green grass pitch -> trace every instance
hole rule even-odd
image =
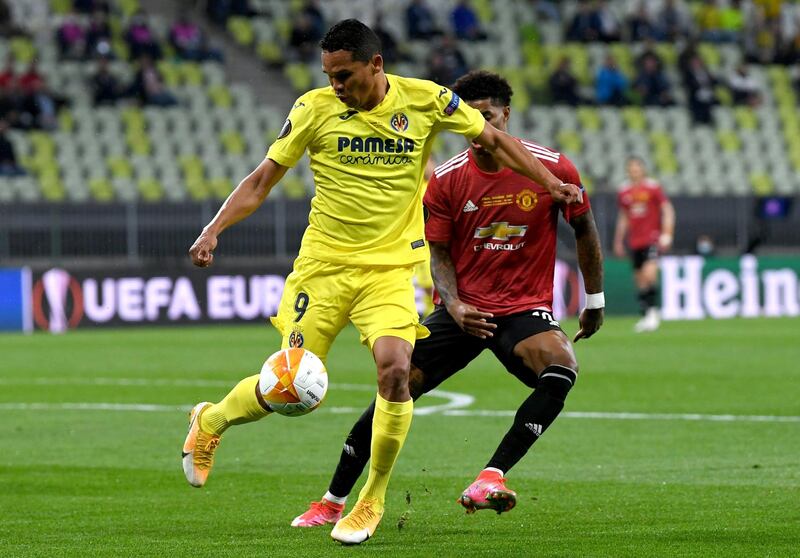
[[[189,488],[180,469],[180,450],[187,424],[186,409],[198,400],[219,400],[238,379],[258,370],[265,357],[277,348],[277,334],[270,327],[254,326],[72,332],[66,335],[0,335],[0,556],[265,556],[500,557],[799,556],[800,542],[800,375],[797,320],[745,320],[666,323],[656,334],[632,335],[632,320],[611,318],[596,337],[576,345],[582,373],[562,416],[507,478],[520,497],[516,509],[500,516],[484,511],[468,517],[454,501],[490,456],[527,391],[486,354],[442,387],[452,398],[427,396],[416,407],[451,405],[459,408],[416,416],[389,487],[386,515],[374,538],[358,548],[340,547],[329,538],[329,528],[292,529],[289,521],[325,491],[347,430],[374,393],[374,365],[352,329],[345,330],[336,342],[328,363],[332,385],[323,408],[301,419],[272,416],[256,424],[234,427],[223,437],[212,476],[204,489]],[[575,321],[564,328],[575,333]]]

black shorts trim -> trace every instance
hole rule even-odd
[[[498,325],[491,339],[482,339],[466,333],[459,327],[443,306],[438,306],[422,323],[431,331],[431,336],[417,341],[411,359],[413,364],[424,373],[423,392],[428,392],[465,367],[485,349],[491,350],[506,369],[529,387],[535,387],[537,380],[535,372],[524,365],[523,361],[513,353],[514,347],[522,340],[543,332],[556,330],[561,331],[560,325],[553,317],[551,312],[544,310],[531,310],[488,320]]]
[[[645,262],[659,258],[659,251],[657,245],[651,245],[644,248],[633,250],[631,252],[631,257],[633,268],[637,270],[641,269]]]

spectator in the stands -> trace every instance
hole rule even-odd
[[[5,119],[0,119],[0,176],[7,177],[21,176],[26,174],[23,168],[18,165],[14,147],[7,135],[7,131],[9,127],[9,123]]]
[[[636,42],[657,38],[658,34],[658,30],[656,25],[648,10],[647,2],[644,0],[640,0],[631,14],[627,17],[627,36],[629,41]]]
[[[181,14],[175,22],[171,25],[169,32],[169,41],[175,50],[177,55],[182,59],[196,61],[213,60],[222,61],[222,53],[216,49],[209,48],[207,44],[205,35],[199,25],[193,21],[185,14]]]
[[[101,10],[95,10],[92,14],[86,33],[84,58],[88,59],[112,57],[111,43],[112,39],[112,31],[108,21],[108,17],[106,13]]]
[[[11,126],[16,126],[18,114],[18,102],[16,97],[12,95],[12,90],[9,88],[0,88],[0,118],[6,121]]]
[[[434,15],[432,11],[427,5],[424,0],[412,0],[406,9],[406,25],[408,38],[414,40],[419,39],[426,40],[436,36],[441,35],[441,30],[436,26]]]
[[[606,42],[620,41],[622,28],[619,20],[614,12],[611,8],[606,0],[598,0],[594,8],[599,22],[599,40]]]
[[[553,0],[528,0],[528,4],[536,18],[559,23],[561,20],[561,15],[556,4]]]
[[[713,124],[712,108],[717,102],[715,91],[717,80],[705,64],[699,54],[695,53],[690,55],[688,62],[687,72],[684,78],[688,96],[690,113],[695,124]]]
[[[383,14],[377,11],[375,22],[372,28],[375,33],[381,42],[383,59],[387,64],[393,64],[403,60],[407,60],[407,56],[400,50],[398,43],[391,31],[385,27]]]
[[[178,105],[177,100],[173,94],[169,92],[164,83],[163,78],[150,57],[144,54],[139,60],[139,66],[130,89],[130,93],[138,98],[143,105],[154,105],[164,107]]]
[[[668,42],[673,42],[679,39],[689,36],[692,30],[692,21],[688,11],[683,3],[683,0],[664,0],[663,6],[655,20],[658,25],[658,33],[660,39]]]
[[[648,55],[643,58],[641,62],[641,68],[633,84],[633,89],[642,104],[649,106],[668,106],[674,103],[669,82],[661,66],[660,61],[656,56]]]
[[[580,96],[578,80],[571,71],[571,59],[565,56],[560,59],[556,68],[550,76],[548,81],[551,100],[554,104],[566,104],[572,106],[576,106],[586,101]]]
[[[292,51],[290,58],[294,60],[298,60],[306,62],[312,62],[318,55],[318,45],[319,37],[317,35],[310,16],[305,13],[301,12],[295,15],[291,30],[289,41],[289,45]]]
[[[744,28],[744,12],[741,0],[730,0],[730,3],[722,7],[720,17],[720,24],[723,40],[730,42],[737,42],[741,37],[742,32]]]
[[[26,129],[36,129],[53,130],[57,128],[57,110],[66,103],[66,99],[50,91],[43,75],[39,72],[36,59],[33,59],[25,73],[21,74],[18,79],[19,95],[19,112],[17,120],[17,125]]]
[[[452,37],[445,35],[438,42],[432,50],[429,61],[428,78],[429,79],[441,85],[450,86],[457,79],[464,74],[468,72],[469,68],[463,55],[458,48],[456,42]]]
[[[310,18],[312,26],[314,30],[315,36],[321,39],[324,35],[326,31],[326,24],[324,15],[319,5],[319,0],[307,0],[303,6],[301,12],[305,14]]]
[[[91,14],[97,11],[100,11],[106,14],[110,14],[110,3],[106,0],[73,0],[72,4],[75,11],[86,14]]]
[[[728,78],[728,86],[731,92],[734,103],[756,107],[760,105],[762,100],[761,85],[759,81],[750,71],[746,63],[740,63]]]
[[[161,49],[157,39],[149,24],[147,15],[145,11],[140,9],[131,18],[128,26],[125,32],[125,39],[129,49],[129,54],[131,59],[138,59],[144,55],[154,60],[160,59],[161,55]]]
[[[15,63],[15,58],[13,53],[9,51],[6,57],[6,62],[4,68],[0,72],[0,89],[10,93],[16,86],[17,82],[17,77]]]
[[[85,46],[85,32],[75,14],[68,14],[56,31],[56,38],[59,49],[59,53],[62,59],[80,59],[83,53]]]
[[[459,39],[474,41],[479,40],[485,40],[487,36],[480,24],[479,19],[469,0],[459,0],[451,13],[451,19],[455,36]]]
[[[640,52],[635,59],[634,64],[637,72],[641,72],[645,65],[645,61],[649,58],[653,58],[657,63],[659,71],[664,69],[664,64],[662,59],[657,50],[655,41],[651,39],[647,39],[644,43]]]
[[[747,20],[743,34],[743,48],[746,61],[763,64],[773,63],[776,59],[779,48],[780,24],[778,20],[767,16],[767,10],[762,5],[755,5]]]
[[[619,68],[614,55],[608,54],[603,65],[597,72],[595,86],[597,103],[607,105],[625,105],[628,101],[628,80]]]
[[[580,0],[576,11],[573,15],[567,27],[565,35],[567,41],[582,42],[593,42],[600,39],[600,32],[601,24],[597,13],[592,3],[588,0]]]
[[[222,25],[226,23],[228,18],[232,16],[243,17],[252,17],[257,14],[250,4],[249,0],[206,0],[206,12],[209,18],[215,23]]]
[[[113,104],[122,96],[122,88],[120,83],[116,76],[111,72],[109,61],[107,58],[99,58],[97,64],[97,68],[91,79],[90,84],[93,95],[94,105]]]

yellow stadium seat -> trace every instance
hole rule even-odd
[[[94,178],[89,180],[88,184],[89,190],[94,200],[100,202],[111,202],[114,198],[114,191],[111,182],[104,178]]]
[[[126,157],[120,156],[112,156],[107,159],[107,165],[113,178],[131,179],[133,175],[132,165]]]
[[[741,150],[741,140],[739,136],[736,132],[729,130],[717,130],[717,138],[721,148],[725,151],[734,152]]]
[[[754,173],[750,175],[751,186],[755,195],[768,195],[774,192],[774,184],[772,179],[767,173]]]
[[[220,141],[228,155],[240,155],[244,153],[246,145],[243,137],[237,130],[226,130],[220,134]]]
[[[243,46],[248,46],[252,44],[254,40],[254,32],[252,24],[248,18],[235,16],[228,19],[227,28],[237,43]]]
[[[221,84],[219,85],[213,86],[208,89],[208,94],[214,105],[221,108],[230,108],[232,105],[232,96],[230,90],[226,85]]]
[[[163,187],[159,181],[153,178],[140,179],[137,185],[141,199],[147,202],[154,202],[163,200],[164,194]]]

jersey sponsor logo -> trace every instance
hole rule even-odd
[[[510,205],[514,203],[514,194],[504,194],[503,195],[487,196],[481,198],[481,205],[484,207],[492,207]]]
[[[518,237],[516,238],[524,237],[527,231],[528,225],[511,225],[507,222],[494,222],[490,226],[484,227],[478,227],[475,232],[474,238],[481,239],[486,239],[491,238],[492,240],[475,245],[472,249],[476,252],[481,250],[502,251],[515,251],[520,249],[525,246],[525,241],[515,242],[508,242],[511,238]]]
[[[477,211],[478,211],[479,207],[473,203],[472,200],[468,200],[463,209],[463,212],[466,213]]]
[[[293,105],[293,109],[297,109],[306,106],[304,102],[298,102]]]
[[[347,112],[339,116],[340,119],[344,121],[348,120],[357,114],[358,114],[358,110],[348,110]]]
[[[350,152],[383,153],[406,153],[415,151],[415,141],[407,138],[390,138],[386,139],[378,137],[353,137],[339,136],[337,148],[339,153],[349,150]]]
[[[337,148],[340,154],[339,163],[348,165],[393,166],[412,164],[414,160],[406,154],[415,151],[415,141],[407,138],[403,138],[353,137],[339,136]],[[353,153],[366,153],[366,155],[353,155]]]
[[[478,227],[475,232],[474,237],[479,239],[490,238],[497,240],[508,240],[512,237],[524,237],[528,227],[527,225],[509,225],[509,222],[493,222],[490,226],[484,227]]]
[[[440,98],[448,92],[448,89],[443,87],[443,88],[440,89],[438,96]]]
[[[444,115],[451,116],[455,112],[459,105],[460,101],[460,97],[454,92],[449,104],[444,108]]]
[[[415,249],[423,247],[425,243],[423,239],[419,239],[412,242],[411,245],[412,250]]]
[[[405,113],[400,112],[395,114],[391,117],[390,124],[393,129],[398,132],[404,132],[408,129],[409,125],[409,120]]]
[[[526,188],[517,194],[515,201],[517,206],[524,211],[528,212],[533,210],[538,203],[538,197],[536,193],[531,190]]]
[[[279,140],[284,138],[290,134],[292,130],[292,125],[291,120],[287,118],[281,129],[279,134],[277,138]]]

